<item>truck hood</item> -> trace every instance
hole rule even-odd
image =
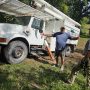
[[[11,34],[14,33],[12,34],[17,33],[22,33],[26,28],[26,26],[19,25],[15,24],[10,24],[4,23],[0,23],[0,36],[3,35]]]

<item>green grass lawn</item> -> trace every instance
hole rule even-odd
[[[42,61],[38,61],[33,59],[30,60],[29,57],[27,60],[19,64],[10,65],[8,64],[0,64],[0,90],[90,90],[85,87],[85,79],[81,73],[78,75],[75,82],[72,86],[64,82],[66,81],[68,76],[70,72],[70,69],[68,68],[66,68],[64,72],[60,72],[60,68],[54,67],[53,67],[49,64]],[[85,39],[81,38],[79,42],[78,49],[84,49],[79,47],[82,46],[80,45],[84,46],[84,42],[85,43],[87,39]]]

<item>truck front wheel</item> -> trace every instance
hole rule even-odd
[[[9,45],[4,48],[4,55],[6,59],[7,62],[11,64],[14,64],[19,63],[24,60],[27,56],[28,52],[28,49],[25,43],[21,41],[11,41],[13,42],[9,43]]]

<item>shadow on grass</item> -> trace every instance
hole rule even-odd
[[[41,83],[42,85],[42,83],[48,86],[49,85],[54,82],[54,83],[57,82],[61,82],[59,81],[64,82],[66,82],[68,74],[65,72],[61,73],[63,72],[59,72],[48,68],[48,69],[42,66],[39,67],[43,70],[40,72],[39,73],[39,83]]]
[[[51,88],[51,84],[53,83],[57,83],[60,82],[61,83],[66,82],[68,74],[65,72],[62,73],[61,71],[61,73],[57,71],[47,68],[46,68],[42,66],[41,67],[40,65],[39,70],[35,69],[36,68],[31,68],[30,72],[29,73],[25,73],[21,71],[17,71],[15,72],[19,74],[19,77],[21,73],[21,78],[22,76],[24,80],[25,77],[25,75],[27,80],[26,81],[30,83],[33,87],[33,88],[37,88],[35,90],[44,88],[42,87],[44,86],[50,88]],[[22,86],[26,84],[23,84],[25,83],[25,79],[23,83],[22,81],[23,85],[22,83]]]
[[[28,55],[29,60],[30,59],[34,59],[34,60],[44,64],[48,64],[48,61],[52,60],[48,58],[44,58],[46,57],[43,55],[35,55],[32,54]]]

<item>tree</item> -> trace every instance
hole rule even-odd
[[[90,13],[89,8],[90,10],[90,7],[88,3],[88,1],[90,1],[90,0],[72,0],[73,1],[69,0],[67,1],[69,1],[69,5],[70,5],[69,9],[70,13],[69,11],[70,17],[79,22],[80,22],[80,21],[83,17],[87,17]]]
[[[73,0],[71,1],[70,2],[69,13],[70,17],[79,22],[81,18],[81,8],[82,8],[80,0]]]
[[[69,5],[68,7],[67,2],[67,0],[44,0],[46,1],[56,8],[63,12],[63,13],[68,14]]]
[[[88,4],[86,5],[82,11],[82,17],[84,17],[90,15],[90,0],[88,0]]]

